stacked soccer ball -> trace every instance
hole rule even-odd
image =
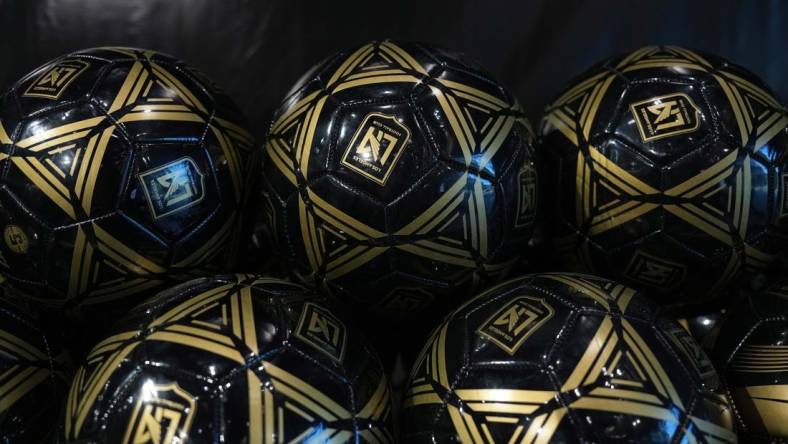
[[[382,41],[335,54],[310,70],[282,102],[263,144],[256,144],[238,109],[204,74],[169,56],[132,48],[96,48],[59,57],[20,80],[0,101],[0,268],[5,279],[0,300],[0,432],[6,442],[236,443],[391,442],[535,443],[558,442],[727,442],[788,437],[788,294],[778,264],[788,232],[788,114],[767,88],[747,71],[718,58],[675,47],[649,47],[604,62],[575,80],[548,108],[535,135],[518,101],[483,70],[458,54],[420,44]],[[413,367],[407,382],[388,384],[395,359]],[[370,343],[385,344],[381,361]],[[717,312],[729,302],[740,308]]]

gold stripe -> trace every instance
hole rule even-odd
[[[75,438],[79,436],[81,429],[88,414],[90,412],[97,397],[103,387],[104,383],[108,380],[112,373],[129,353],[135,349],[139,342],[135,342],[127,345],[122,349],[112,355],[98,367],[90,377],[86,383],[85,390],[85,395],[78,403],[77,419],[73,430]]]
[[[0,413],[8,409],[17,401],[37,386],[46,380],[50,377],[50,372],[44,368],[36,371],[35,367],[30,369],[36,372],[30,374],[24,373],[20,373],[20,376],[23,376],[24,381],[9,393],[5,393],[5,387],[0,388]]]
[[[165,331],[157,331],[147,337],[147,341],[156,341],[176,343],[207,352],[219,355],[238,363],[245,363],[244,358],[237,349],[227,346],[223,346],[213,341],[199,338],[184,334]]]
[[[113,113],[121,108],[126,104],[126,100],[133,86],[136,82],[143,70],[143,65],[139,61],[135,61],[125,78],[123,83],[118,93],[115,97],[109,109],[109,113]]]
[[[248,401],[249,414],[248,419],[249,424],[248,429],[249,433],[248,435],[250,444],[261,444],[263,441],[264,430],[267,442],[275,435],[272,422],[274,415],[263,415],[263,401],[261,393],[263,387],[259,379],[251,369],[246,369],[247,379]],[[265,407],[269,407],[272,402],[269,391],[265,389],[266,397]],[[266,420],[266,428],[263,427],[262,420],[265,416]]]
[[[323,419],[331,421],[338,419],[348,419],[352,417],[351,413],[313,386],[282,369],[267,361],[261,361],[265,370],[273,379],[274,389],[280,390],[284,395],[292,398],[296,401],[302,404],[312,412],[318,415]]]
[[[240,296],[242,319],[244,330],[243,339],[247,347],[251,350],[254,355],[258,355],[259,351],[257,340],[251,292],[251,287],[245,286],[240,289]]]
[[[203,123],[206,121],[200,116],[190,112],[133,112],[123,115],[118,121],[122,123],[128,122],[152,120],[173,121],[183,121]]]
[[[188,325],[174,324],[166,327],[162,330],[178,333],[182,333],[185,335],[193,336],[230,346],[235,345],[232,339],[225,335],[211,331],[190,326]]]
[[[40,142],[68,133],[82,130],[86,128],[91,128],[96,126],[103,121],[105,117],[94,117],[47,130],[31,136],[16,143],[20,148],[27,148]]]
[[[0,122],[0,144],[12,144],[13,142],[8,135],[6,131],[2,122],[1,120]]]
[[[13,157],[12,161],[21,171],[24,174],[33,181],[36,186],[71,218],[75,220],[76,216],[73,208],[70,203],[58,190],[54,185],[49,183],[46,178],[47,177],[55,184],[60,185],[59,189],[63,187],[61,183],[45,169],[42,164],[41,169],[35,169],[28,163],[24,157]]]
[[[150,327],[155,327],[181,319],[203,306],[211,303],[225,296],[225,293],[235,284],[229,283],[208,290],[198,295],[188,299],[169,310],[151,322]]]
[[[40,152],[54,146],[66,143],[82,138],[88,134],[93,128],[85,130],[74,132],[66,135],[50,139],[45,142],[35,145],[28,151],[35,152]],[[48,154],[52,155],[57,153],[61,149],[57,149],[49,152]]]
[[[430,393],[419,394],[406,398],[403,404],[404,409],[405,408],[413,406],[428,404],[442,404],[442,401],[435,392]]]
[[[711,167],[702,171],[701,173],[674,187],[673,187],[663,193],[668,196],[676,196],[683,195],[692,189],[701,185],[705,182],[707,183],[699,189],[693,190],[693,194],[688,194],[687,197],[694,197],[716,184],[706,182],[716,179],[719,174],[724,172],[724,170],[732,165],[736,161],[738,154],[738,149],[733,151]],[[730,172],[726,172],[719,177],[721,179],[727,176]]]
[[[464,159],[466,165],[470,165],[471,161],[471,149],[459,122],[446,98],[446,97],[440,89],[433,86],[430,86],[431,91],[437,100],[447,119],[451,127],[452,131],[455,135],[459,143]]]
[[[162,273],[167,270],[127,247],[101,228],[97,223],[91,222],[92,226],[97,239],[99,240],[98,249],[107,255],[111,257],[130,271],[141,274],[150,273]]]
[[[0,340],[2,340],[8,350],[13,351],[18,356],[28,360],[45,360],[49,358],[40,350],[21,338],[17,337],[2,329],[0,329]]]
[[[491,108],[495,111],[509,107],[509,105],[506,101],[480,90],[461,83],[445,79],[439,79],[440,83],[447,86],[451,89],[467,93],[466,97],[471,100],[489,108]]]
[[[96,149],[88,167],[87,179],[82,196],[83,198],[82,205],[86,215],[91,216],[92,200],[95,190],[96,178],[101,167],[102,160],[108,144],[115,127],[114,126],[110,126],[103,131],[98,142]]]
[[[621,399],[609,399],[597,398],[586,396],[578,399],[570,405],[574,409],[584,409],[596,411],[604,411],[651,418],[673,423],[678,423],[678,419],[668,410],[664,408]]]
[[[345,60],[337,69],[327,83],[329,87],[336,83],[340,77],[344,75],[356,67],[364,57],[373,50],[372,44],[368,44],[361,47],[348,57]]]
[[[388,53],[393,57],[397,56],[404,61],[407,66],[415,70],[424,75],[428,74],[426,70],[409,54],[403,49],[394,43],[389,41],[385,41],[380,45],[382,50]]]
[[[154,73],[162,77],[165,82],[169,82],[170,86],[178,92],[182,94],[182,98],[186,98],[186,101],[193,105],[202,112],[207,114],[207,110],[197,98],[192,94],[190,90],[183,85],[179,80],[165,69],[157,64],[151,63]]]

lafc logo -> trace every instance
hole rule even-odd
[[[478,328],[477,333],[488,339],[511,355],[515,353],[528,337],[536,331],[548,320],[553,317],[555,311],[546,301],[540,298],[527,296],[519,296],[505,305]]]
[[[525,164],[520,170],[518,174],[518,180],[519,184],[518,193],[518,199],[515,224],[519,227],[527,225],[533,221],[535,215],[537,199],[537,176],[534,167],[530,164]]]
[[[410,131],[394,117],[378,113],[371,113],[365,117],[362,123],[355,133],[343,155],[341,162],[344,166],[381,185],[386,183],[404,148],[410,140]]]
[[[34,81],[21,96],[41,97],[51,99],[57,99],[76,78],[90,66],[88,62],[80,59],[67,59],[59,62],[47,70]]]
[[[687,331],[680,327],[676,327],[668,331],[671,340],[689,359],[689,360],[699,373],[704,381],[708,381],[716,379],[716,372],[708,356],[697,342]]]
[[[177,444],[187,442],[190,428],[196,409],[195,398],[176,384],[159,385],[146,383],[136,404],[124,436],[123,444]]]
[[[433,296],[428,292],[419,288],[413,288],[402,287],[394,289],[387,294],[380,306],[383,312],[401,314],[413,313],[428,305],[433,300]]]
[[[204,197],[204,177],[193,160],[187,156],[160,167],[141,173],[139,177],[152,214],[154,219],[158,219],[199,203]]]
[[[631,104],[630,109],[635,118],[641,137],[644,142],[691,132],[697,130],[700,122],[699,117],[700,113],[698,108],[686,94],[676,93],[658,97]]]
[[[626,269],[624,275],[636,281],[657,286],[670,287],[684,280],[686,269],[683,265],[653,256],[638,250],[634,254],[632,259]]]
[[[312,303],[305,303],[299,321],[296,331],[296,336],[337,361],[341,361],[343,359],[347,336],[346,328],[342,322],[326,310]]]

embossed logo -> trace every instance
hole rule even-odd
[[[630,104],[630,109],[634,117],[640,133],[641,139],[645,142],[695,131],[699,128],[700,120],[700,110],[686,94],[680,93],[675,93]]]
[[[702,380],[716,379],[716,372],[708,356],[694,338],[682,328],[677,327],[668,330],[669,336],[671,340],[686,356],[701,376]]]
[[[20,227],[16,225],[7,225],[4,230],[4,240],[8,248],[13,252],[19,254],[26,254],[29,247],[28,237]]]
[[[410,131],[394,117],[378,113],[371,113],[365,117],[344,153],[341,160],[342,165],[381,185],[385,185],[404,148],[410,140]]]
[[[677,284],[685,278],[686,269],[683,265],[653,256],[638,250],[635,253],[625,271],[624,275],[634,280],[647,284],[670,287]]]
[[[204,197],[204,177],[193,160],[187,156],[157,168],[142,173],[138,176],[144,190],[152,216],[158,219],[199,203]]]
[[[403,314],[412,313],[421,309],[430,304],[434,297],[428,292],[420,288],[397,287],[392,290],[384,297],[380,307],[385,313]]]
[[[88,62],[80,59],[69,59],[58,62],[47,70],[32,83],[22,95],[24,97],[40,97],[50,99],[55,99],[59,98],[69,85],[83,72],[91,65]]]
[[[506,304],[476,330],[479,335],[485,337],[508,353],[513,355],[531,334],[537,330],[554,315],[555,311],[547,302],[540,298],[528,296],[519,296]]]
[[[534,218],[536,209],[537,189],[537,178],[535,168],[530,164],[525,164],[520,170],[518,174],[518,179],[519,185],[518,192],[518,196],[515,225],[519,227],[525,226],[531,223]]]
[[[162,385],[145,382],[132,414],[131,419],[126,429],[123,444],[176,444],[186,442],[196,408],[195,398],[175,383]]]
[[[312,303],[305,303],[302,311],[296,331],[296,336],[307,343],[313,346],[333,359],[340,362],[343,359],[347,336],[346,328],[342,322],[326,310]]]

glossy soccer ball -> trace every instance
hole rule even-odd
[[[647,47],[627,55],[605,61],[579,77],[547,109],[541,128],[541,152],[546,160],[544,175],[550,182],[543,188],[554,205],[552,228],[572,268],[591,271],[619,280],[656,296],[663,303],[690,303],[721,293],[743,269],[759,271],[776,258],[783,243],[775,241],[788,231],[788,206],[785,202],[788,175],[784,171],[788,141],[788,119],[782,106],[759,80],[748,72],[717,57],[702,55],[677,47]]]
[[[428,306],[437,298],[449,296],[456,302],[477,286],[501,278],[522,255],[531,234],[535,208],[536,174],[533,163],[532,133],[517,101],[485,72],[456,55],[420,44],[387,41],[375,42],[334,55],[307,73],[277,111],[265,150],[262,197],[274,243],[291,262],[298,275],[359,306],[387,313],[412,313]]]
[[[742,442],[777,442],[778,438],[788,439],[788,281],[783,280],[761,294],[750,296],[730,310],[730,315],[723,323],[713,356],[732,406]]]
[[[103,303],[138,302],[137,295],[183,277],[177,276],[222,260],[235,231],[242,199],[251,137],[240,125],[241,116],[229,99],[199,73],[171,57],[149,51],[127,48],[96,48],[69,54],[51,61],[16,83],[0,103],[0,268],[15,286],[50,304],[85,307]]]
[[[69,396],[63,428],[67,442],[249,442],[392,442],[389,430],[390,396],[387,379],[376,355],[360,337],[302,287],[276,279],[237,275],[190,281],[160,293],[157,297],[132,311],[106,339],[96,345],[76,375]]]
[[[57,421],[66,397],[71,375],[68,365],[68,357],[59,347],[56,340],[42,331],[39,327],[37,319],[25,309],[10,302],[15,297],[10,294],[7,285],[3,284],[0,288],[0,443],[38,443],[51,442]]]
[[[687,332],[674,321],[657,316],[655,305],[634,290],[608,280],[577,274],[526,275],[488,290],[456,310],[435,331],[415,363],[404,399],[401,425],[403,442],[414,443],[454,442],[472,443],[551,442],[735,442],[736,438],[724,396],[716,394],[717,376],[708,358]]]

